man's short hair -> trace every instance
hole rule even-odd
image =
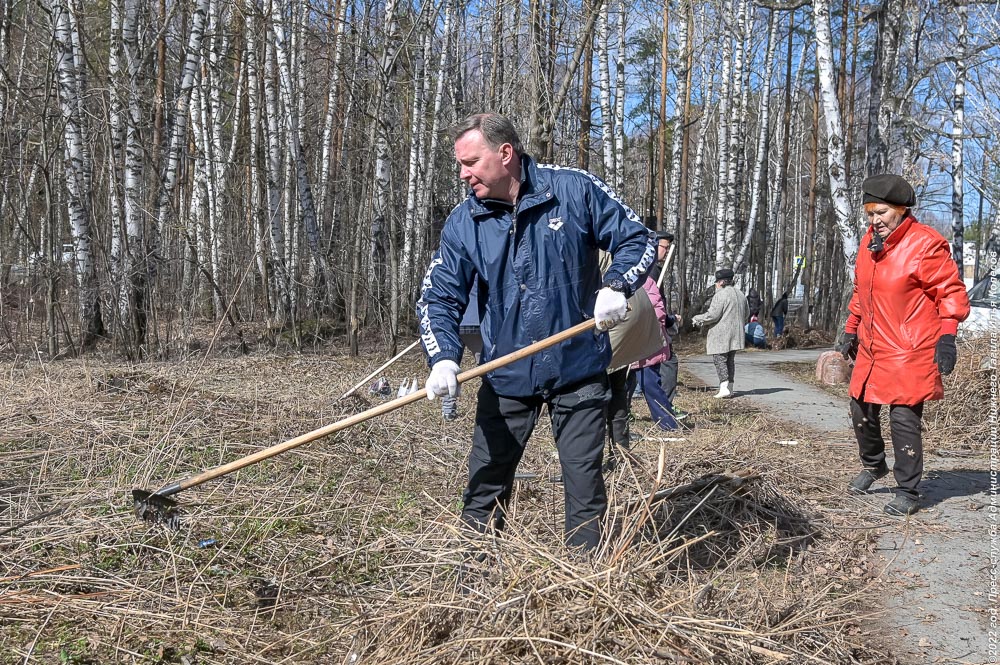
[[[674,239],[674,234],[667,231],[659,231],[655,233],[655,235],[657,240],[667,240],[673,243]]]
[[[509,143],[516,154],[520,155],[524,154],[524,148],[520,138],[512,123],[505,116],[495,113],[481,113],[471,115],[454,125],[450,130],[453,140],[457,140],[467,132],[475,130],[479,131],[489,146],[495,150],[504,144]]]

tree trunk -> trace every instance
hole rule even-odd
[[[78,51],[79,37],[75,17],[62,0],[51,0],[51,13],[60,104],[64,126],[64,165],[67,199],[75,256],[75,272],[78,289],[78,307],[81,329],[81,344],[84,349],[91,347],[105,331],[101,313],[99,285],[91,245],[91,164],[86,139],[82,101],[85,82],[79,66],[83,59]]]
[[[816,35],[817,63],[827,135],[827,162],[831,196],[836,222],[840,235],[848,281],[853,278],[854,263],[858,247],[857,235],[851,220],[851,213],[845,177],[845,157],[843,127],[835,91],[831,41],[829,7],[828,0],[813,0],[813,10]]]
[[[957,59],[955,63],[955,77],[953,99],[952,144],[952,175],[953,185],[951,207],[952,207],[953,253],[959,272],[963,274],[964,226],[964,167],[963,158],[965,91],[967,44],[968,8],[961,2],[956,4],[958,31]]]
[[[752,239],[764,194],[764,178],[767,162],[767,154],[769,143],[769,125],[770,95],[773,59],[777,42],[776,33],[776,20],[772,10],[768,18],[768,35],[759,113],[759,128],[753,172],[748,225],[733,265],[737,271],[743,271],[746,254]]]

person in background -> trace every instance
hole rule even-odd
[[[755,320],[758,316],[762,305],[762,300],[757,290],[751,287],[747,294],[747,303],[751,320]]]
[[[664,394],[672,406],[672,412],[675,418],[680,419],[688,417],[688,413],[675,405],[678,377],[679,361],[672,342],[680,333],[681,317],[671,312],[668,298],[662,286],[660,292],[666,319],[666,332],[669,349],[668,358],[659,364],[660,370],[660,384]],[[650,277],[655,283],[659,283],[660,273],[663,269],[670,269],[664,264],[670,248],[674,242],[674,235],[666,231],[656,232],[657,246],[657,262],[650,272]],[[664,286],[669,276],[664,276]]]
[[[423,344],[431,369],[426,384],[428,399],[459,394],[460,323],[474,278],[478,277],[483,347],[481,364],[511,353],[593,317],[597,327],[541,352],[516,360],[485,375],[480,386],[461,519],[475,531],[502,530],[517,467],[544,406],[548,410],[563,476],[566,545],[588,549],[597,547],[608,502],[602,468],[608,398],[607,368],[612,356],[607,330],[625,320],[628,297],[639,288],[655,257],[655,242],[642,222],[601,180],[584,170],[538,165],[525,151],[513,124],[500,114],[486,113],[469,116],[452,128],[459,175],[472,191],[446,219],[439,245],[426,272],[416,310]],[[602,278],[598,263],[599,249],[613,254],[613,262]]]
[[[788,292],[784,292],[779,299],[774,305],[771,310],[770,315],[774,324],[775,337],[779,337],[783,334],[785,318],[788,311]]]
[[[667,333],[667,318],[665,305],[656,284],[651,278],[647,278],[643,286],[656,312],[665,344],[656,354],[633,364],[631,369],[637,373],[637,381],[651,414],[651,418],[661,430],[676,430],[678,426],[672,402],[665,392],[661,383],[661,363],[670,359],[671,351],[670,337]]]
[[[762,349],[766,348],[766,335],[763,327],[759,322],[757,316],[751,315],[750,321],[744,326],[745,342],[746,346],[751,346]]]
[[[733,285],[734,271],[725,267],[715,273],[715,292],[707,312],[693,317],[692,324],[699,326],[710,326],[706,342],[707,353],[712,355],[720,382],[720,390],[714,397],[719,399],[731,397],[734,391],[735,369],[735,352],[744,349],[744,323],[748,318],[748,308],[745,295]]]
[[[848,486],[849,493],[862,494],[889,472],[879,418],[882,406],[888,406],[894,458],[895,497],[883,508],[888,515],[905,516],[918,511],[918,488],[923,469],[921,422],[924,402],[944,398],[942,378],[953,370],[957,355],[955,339],[959,323],[970,313],[968,296],[947,242],[936,230],[917,221],[911,212],[917,198],[910,184],[899,175],[887,174],[868,177],[862,184],[864,210],[869,223],[856,259],[854,287],[843,337],[838,349],[846,359],[856,359],[850,382],[850,412],[863,469]]]

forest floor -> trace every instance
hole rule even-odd
[[[932,538],[933,510],[908,522],[888,521],[871,499],[845,499],[841,488],[853,471],[853,454],[844,435],[836,442],[800,420],[787,421],[747,396],[721,402],[685,371],[677,402],[692,413],[690,430],[664,433],[653,426],[641,398],[633,401],[636,441],[631,459],[609,475],[608,541],[594,558],[584,558],[562,546],[563,487],[547,480],[560,471],[547,419],[543,418],[525,451],[503,538],[471,538],[458,524],[476,385],[465,386],[457,421],[442,420],[438,403],[418,402],[177,495],[184,512],[177,530],[139,520],[132,512],[131,489],[158,487],[389,401],[367,391],[343,401],[337,398],[389,356],[374,344],[352,359],[333,343],[308,353],[257,351],[238,356],[231,345],[167,361],[127,363],[98,356],[50,363],[19,355],[0,363],[0,663],[654,663],[917,663],[883,623],[898,573],[879,557],[886,529],[906,538],[903,549]],[[384,373],[393,388],[425,377],[425,365],[416,351]],[[929,441],[950,431],[931,417]],[[982,451],[953,444],[949,449],[978,456]],[[979,456],[961,462],[981,469]]]

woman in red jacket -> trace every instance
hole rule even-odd
[[[936,230],[917,221],[910,211],[916,200],[912,187],[900,176],[886,174],[869,177],[862,183],[864,210],[870,223],[856,260],[854,290],[840,350],[846,357],[856,358],[850,385],[850,409],[863,469],[848,487],[852,493],[862,494],[888,472],[879,418],[882,405],[890,405],[890,425],[895,461],[893,467],[897,496],[884,507],[886,513],[900,517],[918,511],[918,486],[923,470],[921,420],[924,401],[943,398],[942,376],[951,373],[957,356],[955,341],[958,324],[969,315],[969,301],[948,243]]]

